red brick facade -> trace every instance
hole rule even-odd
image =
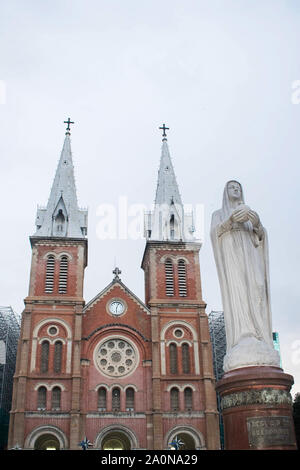
[[[117,278],[86,305],[83,298],[83,281],[87,255],[87,241],[82,239],[31,237],[32,259],[29,294],[25,301],[15,377],[9,436],[9,448],[18,445],[28,449],[54,447],[64,449],[80,449],[78,444],[85,436],[94,444],[94,448],[155,449],[166,449],[173,438],[178,435],[189,449],[219,449],[219,431],[211,347],[205,305],[202,299],[199,260],[199,246],[195,243],[169,242],[147,242],[142,265],[145,272],[145,304],[140,300]],[[172,260],[174,295],[167,295],[165,259]],[[66,292],[60,293],[64,282],[60,262],[62,256],[67,257]],[[112,313],[109,306],[114,299],[122,303],[124,311],[120,314]],[[179,280],[179,260],[184,261],[184,272]],[[47,265],[48,256],[52,256],[50,269]],[[180,287],[186,290],[186,295],[180,295]]]

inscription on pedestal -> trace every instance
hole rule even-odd
[[[262,448],[274,446],[281,446],[293,445],[295,444],[292,431],[293,428],[291,418],[287,416],[273,416],[271,417],[261,417],[247,418],[247,423],[249,446],[257,448]]]

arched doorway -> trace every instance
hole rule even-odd
[[[37,438],[34,444],[34,449],[37,450],[60,450],[60,444],[58,440],[54,435],[50,434],[43,434]]]
[[[180,433],[176,435],[178,436],[177,437],[183,444],[180,448],[180,450],[195,450],[196,448],[195,441],[192,435],[185,433]]]
[[[103,439],[101,445],[102,450],[131,450],[130,440],[129,439],[126,435],[126,434],[120,431],[115,431],[108,433]]]
[[[95,443],[94,448],[105,450],[131,450],[138,449],[139,447],[138,441],[134,431],[120,424],[114,424],[106,427],[101,430],[95,439]]]
[[[183,443],[180,448],[180,450],[196,450],[205,449],[205,443],[204,438],[201,432],[191,426],[177,426],[170,430],[168,434],[165,437],[165,448],[170,449],[171,444],[174,439],[179,440]]]

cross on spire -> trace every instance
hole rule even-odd
[[[113,270],[113,274],[115,274],[114,280],[115,278],[115,280],[119,279],[119,274],[121,274],[121,270],[117,267]]]
[[[165,124],[163,124],[163,126],[158,128],[161,130],[163,130],[163,134],[162,135],[164,138],[163,140],[167,140],[168,139],[165,139],[166,135],[166,132],[164,131],[169,130],[169,128],[165,126]]]
[[[65,121],[63,122],[67,124],[66,132],[67,130],[66,135],[69,134],[70,134],[70,124],[74,124],[74,122],[70,120],[70,119],[69,117],[67,121]]]

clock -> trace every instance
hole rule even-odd
[[[114,315],[118,315],[116,316],[123,314],[125,310],[125,305],[119,300],[115,300],[111,302],[109,306],[109,311]]]

